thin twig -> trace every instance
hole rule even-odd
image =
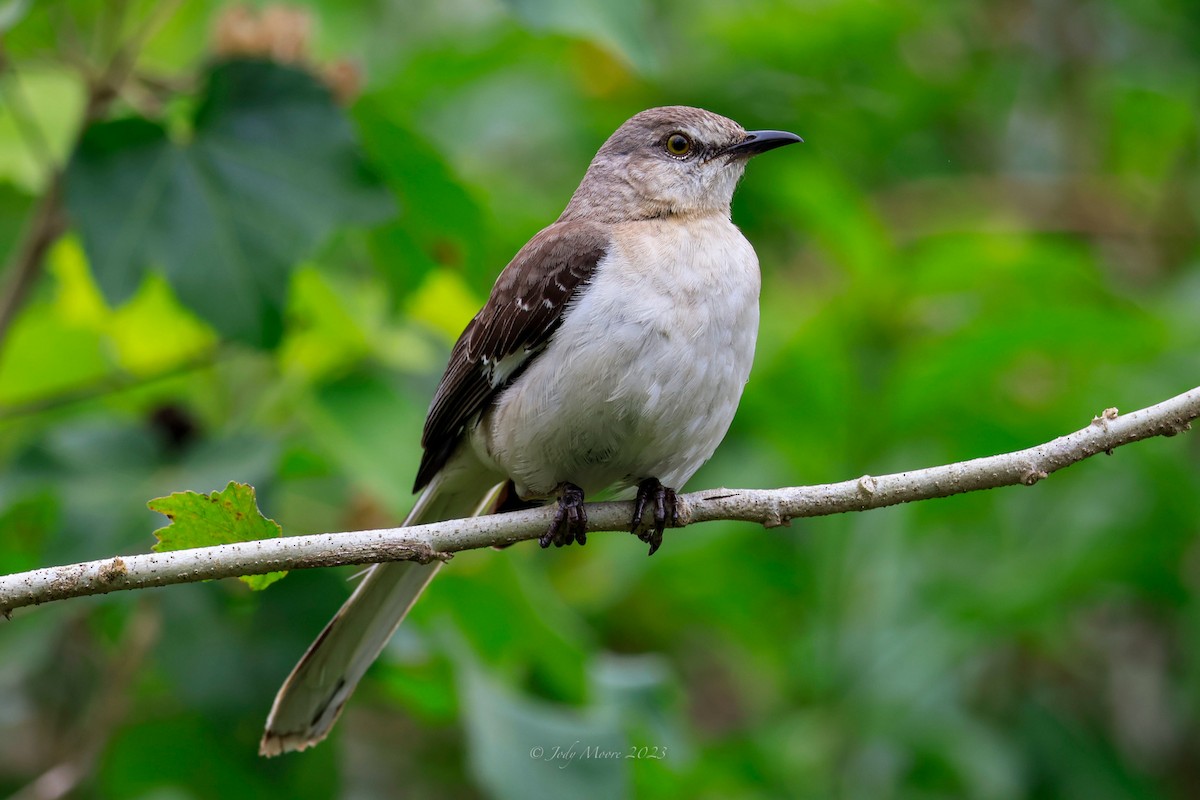
[[[6,271],[9,277],[0,296],[0,353],[3,353],[4,340],[16,315],[36,281],[47,250],[66,229],[63,205],[62,169],[53,169],[47,190],[36,207],[24,236],[14,252],[11,263]],[[169,0],[158,5],[150,16],[116,51],[107,65],[98,76],[85,69],[88,91],[82,122],[76,137],[77,142],[91,124],[103,118],[133,70],[141,48],[178,8],[179,0]]]
[[[138,57],[145,44],[174,14],[181,4],[181,0],[166,0],[157,4],[151,13],[123,43],[116,48],[100,80],[114,95],[118,94],[133,71]]]
[[[7,278],[0,296],[0,353],[2,353],[5,337],[17,313],[37,279],[44,256],[49,248],[65,229],[66,224],[62,206],[62,174],[56,172],[51,179],[47,189],[33,211],[24,236],[17,247],[6,270]]]
[[[56,411],[69,406],[139,388],[213,367],[219,363],[223,351],[219,347],[207,350],[189,359],[170,365],[155,373],[140,375],[124,372],[117,372],[66,389],[59,393],[29,401],[7,405],[0,404],[0,424],[21,418]]]
[[[0,70],[7,72],[7,81],[0,80],[0,93],[10,109],[15,128],[30,154],[47,175],[53,174],[55,167],[55,159],[47,137],[28,102],[21,76],[14,67],[3,48],[3,42],[0,40]]]
[[[54,600],[133,589],[276,571],[398,560],[444,560],[457,551],[507,544],[537,537],[545,531],[554,510],[543,508],[410,527],[272,539],[170,552],[128,556],[50,568],[0,577],[0,613],[9,614],[13,609]],[[792,519],[858,511],[1010,485],[1031,485],[1054,472],[1089,457],[1145,438],[1174,435],[1190,428],[1191,421],[1200,417],[1200,387],[1158,404],[1123,416],[1114,409],[1106,410],[1083,429],[1030,449],[937,467],[818,486],[765,490],[717,489],[681,495],[678,527],[712,520],[744,520],[774,528]],[[633,512],[630,502],[613,502],[588,505],[588,531],[625,530]]]

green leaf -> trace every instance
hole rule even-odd
[[[412,291],[426,274],[440,264],[465,273],[476,287],[490,287],[497,266],[488,261],[485,249],[486,220],[478,204],[431,142],[395,118],[398,114],[389,98],[377,95],[362,98],[356,106],[354,116],[362,135],[364,147],[406,209],[405,216],[371,231],[370,242],[375,261],[397,300]]]
[[[7,247],[11,247],[17,243],[25,226],[27,217],[32,206],[32,198],[27,194],[18,190],[10,184],[0,181],[0,242],[5,242]]]
[[[231,481],[224,490],[207,494],[188,491],[174,493],[166,497],[155,498],[146,504],[149,508],[166,516],[172,521],[169,525],[153,532],[158,542],[152,549],[159,552],[265,539],[282,536],[282,530],[276,522],[262,515],[257,506],[253,487]],[[254,590],[260,590],[283,577],[287,572],[274,572],[240,578]]]
[[[382,376],[375,374],[357,374],[322,386],[313,393],[312,401],[304,406],[302,416],[315,440],[332,461],[359,485],[385,504],[392,513],[402,516],[412,504],[412,478],[420,457],[418,440],[425,408]]]
[[[65,161],[75,143],[86,103],[86,86],[77,71],[68,67],[37,60],[20,64],[18,69],[4,73],[0,80],[0,180],[7,181],[28,194],[39,195],[44,192],[52,172],[49,164]],[[14,34],[4,34],[6,55],[11,58],[10,38]],[[0,239],[0,249],[6,249],[14,239]],[[0,17],[5,13],[0,6]]]
[[[602,654],[591,667],[592,703],[599,707],[610,707],[617,710],[623,722],[641,731],[645,737],[634,744],[654,748],[652,760],[668,759],[677,766],[691,759],[691,752],[679,706],[678,688],[679,682],[665,659],[655,654],[630,655]]]
[[[578,709],[547,703],[513,691],[462,657],[462,696],[471,767],[479,783],[495,798],[533,800],[556,798],[609,798],[629,796],[630,781],[627,740],[621,730],[618,717],[605,708]]]
[[[4,532],[6,546],[0,553],[0,572],[8,573],[38,568],[41,556],[42,542],[57,523],[60,512],[58,500],[49,489],[36,490],[25,496],[19,496],[10,502],[0,494],[0,531]]]
[[[100,380],[109,372],[110,362],[104,353],[100,337],[95,333],[65,320],[55,307],[45,303],[35,303],[26,308],[14,323],[0,365],[0,411],[5,406],[30,402]]]
[[[506,0],[506,4],[525,25],[534,30],[550,30],[583,37],[602,44],[625,58],[635,67],[644,72],[653,72],[657,66],[657,60],[646,35],[648,16],[644,0],[593,0],[567,5],[544,0]]]
[[[31,4],[31,0],[8,0],[5,2],[0,2],[0,33],[7,31],[16,25],[27,13]]]
[[[346,115],[335,105],[327,89],[308,73],[267,62],[231,61],[214,66],[199,102],[188,141],[173,141],[164,123],[136,118],[99,123],[87,128],[67,171],[67,201],[102,291],[114,305],[131,297],[148,268],[162,268],[180,300],[214,325],[222,335],[259,346],[272,347],[280,340],[288,282],[293,267],[341,224],[376,222],[394,212],[394,202],[365,164]]]

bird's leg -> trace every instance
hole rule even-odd
[[[584,491],[579,487],[570,483],[563,483],[558,490],[558,507],[556,513],[547,530],[539,539],[540,547],[547,548],[552,543],[557,547],[577,542],[581,545],[586,544],[586,530],[587,518],[584,503]]]
[[[649,555],[653,555],[661,545],[665,527],[678,525],[678,515],[677,496],[675,490],[663,486],[657,478],[648,478],[639,483],[635,504],[635,508],[630,530],[641,540],[650,544]],[[642,521],[648,502],[653,502],[653,521],[647,524]]]

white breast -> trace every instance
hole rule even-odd
[[[652,476],[677,489],[712,455],[732,420],[751,366],[758,324],[759,270],[753,248],[727,218],[713,215],[688,221],[641,221],[616,227],[615,246],[600,263],[589,286],[574,300],[551,343],[501,396],[471,437],[478,455],[512,477],[522,498],[550,496],[562,482],[576,483],[590,495],[613,485],[628,486]]]

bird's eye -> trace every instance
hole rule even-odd
[[[669,135],[666,140],[665,146],[669,154],[680,157],[688,154],[691,152],[693,145],[691,138],[680,132],[676,132]]]

